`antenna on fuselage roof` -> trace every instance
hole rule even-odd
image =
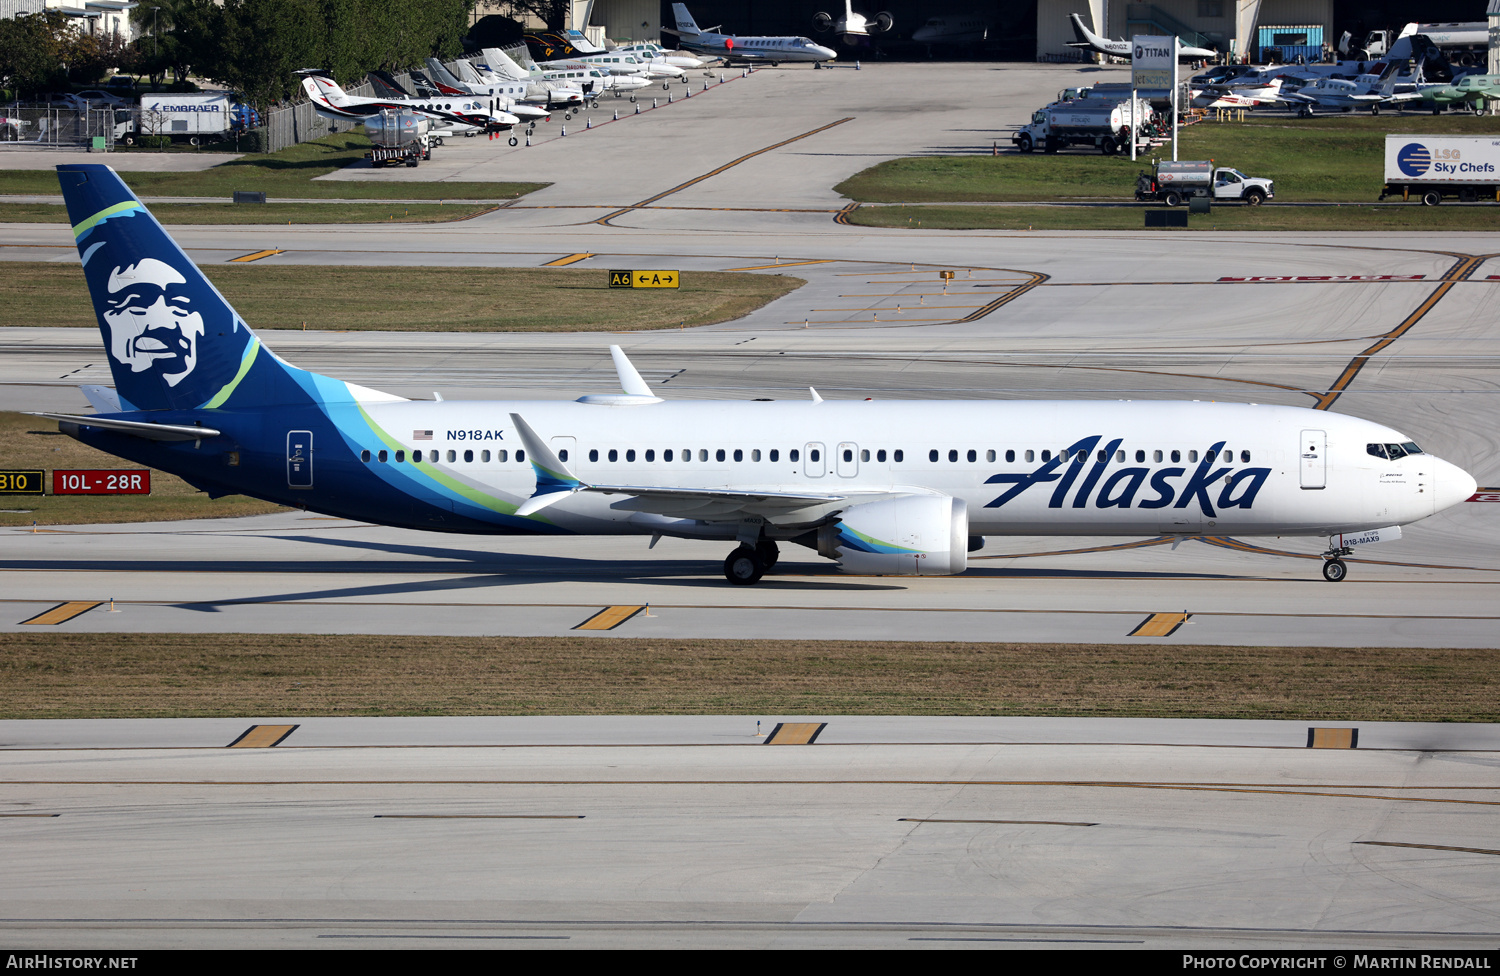
[[[809,387],[813,403],[819,403],[824,402],[824,398],[819,395],[815,388]]]

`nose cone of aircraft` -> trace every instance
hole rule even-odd
[[[1477,492],[1477,483],[1474,477],[1458,466],[1440,459],[1432,458],[1435,466],[1433,481],[1433,496],[1434,514],[1465,501]]]
[[[818,45],[814,45],[813,50],[823,57],[829,60],[834,60],[837,56],[837,52],[830,48]]]

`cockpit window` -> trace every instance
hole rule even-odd
[[[1405,443],[1367,444],[1367,453],[1373,456],[1391,460],[1397,460],[1409,455],[1425,453],[1413,442],[1403,442]]]

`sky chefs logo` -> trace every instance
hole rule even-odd
[[[1411,143],[1403,147],[1397,154],[1397,163],[1402,173],[1410,177],[1419,177],[1428,172],[1432,164],[1432,153],[1427,147],[1419,143]]]

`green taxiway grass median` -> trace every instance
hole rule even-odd
[[[737,319],[805,284],[803,279],[783,275],[721,272],[687,272],[679,288],[609,289],[607,269],[344,267],[277,265],[274,256],[255,263],[205,265],[203,270],[252,328],[353,331],[496,332],[622,332],[698,326]],[[8,261],[0,278],[0,308],[8,309],[10,325],[98,327],[85,281],[76,265]]]
[[[1493,722],[1500,718],[1500,659],[1487,649],[1317,648],[901,642],[452,637],[276,634],[91,634],[30,631],[0,634],[0,718],[107,718],[272,715],[298,716],[675,714],[778,715],[994,715],[1281,719],[1329,722],[1410,721]]]
[[[1203,122],[1182,128],[1179,159],[1209,159],[1276,182],[1276,202],[1260,208],[1227,205],[1190,219],[1190,229],[1287,231],[1372,230],[1492,230],[1499,219],[1495,205],[1374,206],[1383,185],[1384,136],[1388,133],[1475,135],[1500,135],[1500,117],[1476,117],[1466,114],[1410,115],[1323,114],[1310,119],[1262,117],[1234,123]],[[904,207],[862,207],[850,214],[849,223],[875,226],[939,228],[1138,230],[1144,225],[1140,207],[932,207],[944,203],[1116,203],[1132,201],[1137,173],[1151,170],[1151,158],[1137,160],[1076,150],[1023,154],[1007,150],[999,155],[921,157],[892,160],[863,171],[835,187],[841,194],[864,203],[908,204]],[[1343,206],[1280,207],[1277,203],[1329,203]],[[1156,152],[1157,157],[1170,158],[1170,146]]]
[[[544,187],[541,183],[422,182],[407,179],[343,181],[319,181],[314,179],[363,160],[371,145],[361,132],[336,134],[275,153],[246,155],[198,172],[123,172],[119,175],[138,196],[198,196],[231,199],[234,191],[264,191],[268,197],[308,199],[391,199],[507,201]],[[0,194],[55,195],[61,193],[56,172],[51,170],[0,171]],[[79,162],[109,162],[109,157],[85,156]],[[241,205],[237,212],[250,210],[254,205]]]
[[[432,223],[467,219],[496,209],[494,204],[328,203],[299,204],[281,203],[254,205],[214,202],[210,203],[151,203],[148,208],[160,222],[167,225],[204,224],[220,225],[239,224],[272,224]],[[66,209],[60,204],[0,203],[0,223],[68,222]]]

